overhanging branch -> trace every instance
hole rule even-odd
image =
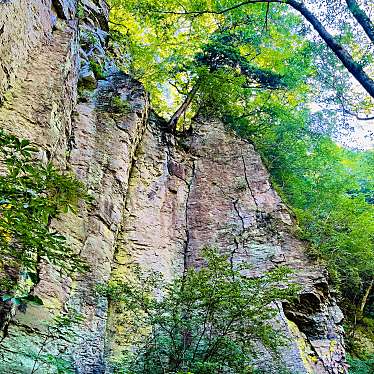
[[[168,11],[156,10],[155,12],[166,14],[184,15],[223,14],[250,4],[261,3],[274,3],[287,4],[300,13],[312,26],[345,67],[355,78],[367,92],[370,96],[374,98],[374,82],[363,69],[361,65],[355,61],[348,51],[342,44],[338,43],[334,37],[329,33],[317,17],[301,2],[294,0],[247,0],[239,3],[227,8],[220,10],[214,10],[186,11],[182,12],[174,11]],[[357,12],[357,8],[354,8],[356,13],[352,13],[364,29],[370,38],[373,30],[371,21],[368,22],[366,14],[359,8],[358,9],[362,12]],[[346,0],[348,5],[348,3],[355,4],[355,0]]]
[[[350,11],[354,17],[361,26],[373,44],[374,44],[374,27],[373,23],[367,15],[360,7],[356,0],[346,0],[347,5]]]

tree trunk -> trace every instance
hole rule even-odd
[[[374,82],[366,73],[361,66],[361,65],[354,61],[354,60],[347,50],[343,48],[343,46],[337,42],[333,36],[329,33],[315,15],[308,10],[305,5],[294,0],[285,0],[285,4],[286,3],[302,14],[305,19],[309,22],[318,33],[328,46],[340,60],[346,68],[356,79],[369,94],[371,96],[374,98]]]
[[[197,81],[194,86],[188,94],[183,102],[174,114],[173,114],[168,123],[168,127],[170,131],[175,132],[177,124],[179,119],[186,111],[190,105],[199,88],[200,83],[201,82]]]
[[[346,0],[347,5],[350,11],[354,17],[361,26],[373,44],[374,44],[374,27],[373,23],[367,15],[359,6],[359,5],[356,0]]]
[[[361,315],[363,315],[366,304],[373,287],[374,279],[371,279],[371,280],[367,288],[366,289],[361,301],[360,304],[359,308]]]

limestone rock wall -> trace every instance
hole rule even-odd
[[[116,280],[128,272],[128,263],[134,261],[148,269],[160,272],[169,280],[176,274],[181,274],[185,265],[185,253],[187,245],[187,205],[193,171],[193,163],[189,155],[178,151],[170,144],[172,137],[160,131],[157,122],[149,121],[146,131],[138,148],[135,161],[130,178],[124,213],[118,238],[111,277]],[[114,359],[118,359],[125,338],[122,333],[122,315],[117,313],[115,308],[110,308],[107,335],[107,348],[108,356]]]
[[[279,265],[287,265],[295,270],[296,281],[303,286],[297,310],[278,302],[278,322],[290,340],[289,346],[281,349],[280,353],[282,360],[278,363],[271,354],[262,349],[261,358],[256,365],[265,373],[279,373],[284,367],[292,373],[345,373],[342,323],[342,315],[334,300],[329,293],[326,271],[308,258],[304,243],[296,239],[293,232],[295,224],[288,210],[270,185],[269,176],[253,146],[226,130],[221,122],[201,119],[194,122],[194,134],[184,142],[183,147],[178,147],[173,138],[166,136],[151,121],[142,140],[130,180],[125,212],[116,252],[112,276],[118,278],[125,272],[130,261],[134,261],[170,276],[170,269],[180,272],[183,266],[201,266],[200,250],[208,245],[219,248],[222,253],[229,254],[234,262],[245,261],[253,263],[253,275],[258,275]],[[118,356],[123,338],[121,334],[120,316],[113,307],[109,314],[108,351],[114,358]]]
[[[62,275],[48,264],[40,264],[39,281],[33,292],[44,300],[43,307],[30,305],[25,312],[16,310],[7,336],[1,342],[0,373],[32,373],[36,352],[50,353],[54,357],[69,356],[77,373],[88,374],[111,373],[111,359],[119,356],[123,340],[118,322],[121,318],[105,299],[95,293],[96,285],[114,277],[121,277],[130,260],[161,272],[169,279],[183,271],[185,266],[199,266],[201,247],[212,245],[231,255],[234,261],[248,261],[254,264],[254,273],[259,274],[282,263],[294,268],[303,288],[298,309],[278,303],[278,320],[291,339],[290,345],[281,352],[283,363],[292,373],[345,373],[340,310],[330,294],[325,271],[307,257],[304,243],[296,239],[293,233],[294,222],[290,214],[270,185],[269,176],[253,146],[226,130],[221,122],[210,119],[195,119],[193,135],[185,139],[177,139],[163,132],[156,116],[149,115],[148,97],[140,84],[117,70],[106,54],[108,8],[102,0],[57,0],[0,1],[0,127],[33,141],[41,147],[40,159],[51,160],[62,169],[75,173],[88,187],[93,197],[92,204],[81,205],[78,215],[68,213],[51,224],[66,236],[70,245],[90,264],[90,271],[72,278]],[[84,316],[83,322],[74,329],[74,342],[61,337],[52,343],[46,339],[46,330],[41,321],[72,307]],[[278,373],[279,369],[269,352],[263,351],[264,362],[257,363],[266,372]],[[49,372],[46,366],[39,366],[38,372]]]
[[[105,371],[103,358],[107,303],[95,294],[96,284],[109,280],[118,228],[122,218],[129,175],[131,170],[135,151],[145,129],[148,107],[148,97],[140,84],[106,64],[104,52],[107,36],[106,30],[108,12],[104,2],[92,2],[87,0],[80,4],[81,18],[75,17],[76,1],[50,2],[8,2],[0,5],[4,10],[0,17],[11,20],[19,27],[11,34],[9,25],[4,25],[5,38],[1,46],[9,47],[0,58],[2,67],[13,73],[3,86],[2,103],[0,110],[0,127],[22,137],[29,138],[41,148],[40,159],[51,160],[60,168],[76,174],[78,178],[84,181],[93,197],[93,203],[80,206],[78,216],[70,213],[52,222],[52,226],[64,233],[69,242],[90,266],[90,271],[73,279],[64,276],[47,264],[41,264],[39,271],[40,281],[32,291],[44,301],[44,307],[36,307],[30,304],[25,314],[17,310],[8,336],[2,341],[0,372],[9,373],[30,373],[35,363],[33,356],[46,344],[44,352],[59,357],[61,350],[69,352],[79,373],[100,373]],[[85,321],[74,330],[75,343],[64,342],[64,337],[56,344],[51,344],[42,321],[51,319],[57,312],[66,311],[68,307],[76,309]],[[107,70],[105,75],[95,76],[91,68],[90,60],[103,65]],[[40,366],[39,372],[49,372],[46,366]]]

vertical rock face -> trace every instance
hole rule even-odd
[[[187,205],[187,227],[189,240],[187,250],[188,261],[193,264],[199,262],[199,250],[206,245],[214,245],[231,256],[234,261],[246,261],[252,263],[254,276],[280,265],[286,265],[295,270],[296,279],[303,287],[300,298],[300,305],[293,311],[279,304],[279,317],[283,322],[284,330],[291,338],[290,348],[282,350],[283,366],[295,373],[315,372],[320,373],[339,372],[344,359],[342,341],[342,329],[338,325],[341,321],[339,309],[329,295],[326,273],[323,269],[310,261],[305,253],[305,245],[295,238],[292,233],[293,221],[287,209],[270,185],[269,176],[253,146],[225,131],[221,123],[213,121],[200,121],[196,124],[197,130],[191,141],[191,153],[196,157],[193,178],[191,182],[189,199]],[[264,356],[264,361],[259,363],[260,367],[267,368],[267,372],[279,372],[281,368],[272,364],[271,357]],[[302,344],[295,342],[294,333],[301,340]]]
[[[51,37],[52,25],[56,18],[51,8],[51,2],[48,0],[22,0],[20,1],[4,1],[0,2],[0,36],[1,40],[0,49],[1,62],[0,67],[0,96],[3,101],[3,96],[10,86],[15,84],[20,77],[25,78],[24,72],[23,67],[27,62],[29,54],[33,51],[33,49]]]
[[[84,321],[75,331],[76,339],[71,345],[62,338],[57,345],[49,344],[44,353],[49,352],[58,357],[58,349],[70,351],[77,371],[81,373],[101,373],[105,371],[103,355],[107,305],[106,301],[96,296],[95,290],[96,284],[106,282],[110,276],[115,244],[123,212],[128,180],[136,148],[145,129],[149,99],[140,84],[113,69],[98,78],[92,73],[90,61],[105,64],[104,48],[106,41],[106,32],[102,28],[108,14],[104,3],[87,1],[81,4],[85,17],[78,21],[75,17],[75,2],[37,2],[33,3],[19,2],[0,4],[4,10],[0,17],[11,18],[25,34],[15,32],[11,34],[6,23],[3,28],[7,31],[3,46],[9,47],[13,54],[5,53],[0,65],[7,71],[13,71],[12,76],[2,85],[7,91],[1,96],[3,104],[0,108],[0,127],[33,141],[42,149],[41,159],[51,160],[63,170],[73,172],[87,185],[94,200],[92,204],[80,207],[79,215],[67,214],[51,224],[65,234],[70,244],[90,264],[90,271],[73,279],[62,276],[49,265],[41,264],[39,271],[40,281],[33,292],[44,300],[43,308],[29,306],[26,313],[17,313],[12,327],[2,346],[3,359],[0,364],[0,373],[30,373],[35,362],[34,356],[45,345],[46,331],[40,320],[50,320],[52,315],[71,307],[83,315]],[[80,98],[77,104],[77,89],[79,85]]]
[[[232,256],[233,261],[247,261],[252,263],[254,276],[277,266],[287,265],[294,269],[297,280],[303,287],[297,308],[277,303],[278,319],[286,335],[290,336],[290,344],[281,351],[281,367],[293,373],[345,373],[340,311],[330,294],[325,270],[307,258],[305,245],[293,235],[295,222],[270,184],[269,176],[253,146],[226,130],[218,120],[196,119],[193,135],[182,142],[163,132],[155,118],[148,118],[148,97],[139,83],[117,71],[105,54],[108,11],[103,1],[83,0],[78,7],[75,1],[20,0],[0,3],[0,126],[22,137],[29,138],[42,148],[41,159],[51,160],[62,169],[75,173],[89,187],[94,203],[81,206],[78,214],[66,214],[51,224],[66,236],[70,244],[90,264],[90,271],[73,279],[64,276],[47,264],[41,264],[39,271],[40,279],[33,292],[44,300],[44,307],[29,306],[26,313],[17,311],[7,337],[2,340],[0,373],[30,373],[35,363],[35,353],[43,351],[57,357],[63,353],[69,355],[77,373],[87,374],[111,372],[110,361],[120,355],[123,338],[117,322],[122,316],[94,291],[97,284],[122,275],[129,260],[162,272],[168,280],[182,272],[185,266],[199,266],[201,249],[209,244]],[[46,344],[46,331],[41,322],[62,311],[72,307],[82,314],[84,320],[75,330],[76,339],[70,342],[61,337],[52,344]],[[265,372],[280,373],[280,368],[269,352],[263,351],[263,362],[256,363]],[[50,372],[41,366],[39,372]]]
[[[124,204],[128,186],[128,181],[136,148],[143,134],[147,109],[147,98],[141,87],[126,76],[119,74],[114,74],[98,84],[93,102],[77,105],[77,117],[74,123],[74,145],[71,152],[70,163],[73,169],[81,179],[87,182],[94,198],[93,204],[74,226],[81,228],[78,246],[82,257],[86,259],[90,267],[90,272],[78,278],[69,302],[85,317],[85,322],[79,336],[79,348],[73,353],[81,373],[100,373],[104,371],[104,340],[106,324],[107,301],[95,296],[95,288],[98,283],[109,281],[115,245],[122,216],[124,212]],[[112,92],[116,95],[126,95],[129,109],[127,113],[114,113],[111,98]]]
[[[224,253],[229,254],[234,262],[245,261],[253,264],[253,275],[257,276],[279,265],[286,265],[295,270],[296,281],[303,287],[297,309],[278,303],[278,320],[284,332],[290,339],[289,346],[281,349],[280,354],[282,358],[279,363],[269,352],[262,350],[262,359],[256,365],[266,373],[278,373],[285,368],[294,373],[344,373],[344,352],[341,326],[342,314],[329,293],[326,271],[311,261],[306,254],[305,244],[295,238],[293,231],[294,222],[287,209],[270,185],[269,176],[253,146],[225,130],[221,122],[212,120],[197,120],[194,125],[194,134],[182,148],[171,145],[170,141],[151,123],[143,138],[130,180],[125,212],[116,254],[113,276],[118,278],[125,271],[130,258],[145,266],[169,275],[171,269],[177,271],[186,266],[201,266],[200,250],[207,246],[214,246]],[[109,339],[113,356],[117,355],[122,342],[120,326],[115,323],[120,317],[113,308],[109,320]]]
[[[0,4],[0,27],[3,31],[1,35],[0,54],[1,58],[0,65],[0,101],[2,105],[0,109],[0,127],[14,131],[18,135],[31,139],[43,148],[45,152],[44,157],[53,158],[63,165],[65,161],[65,150],[68,149],[69,135],[71,128],[71,115],[76,98],[77,70],[77,21],[72,19],[63,23],[58,22],[51,3],[47,1],[15,1]],[[4,77],[1,81],[2,70]],[[53,28],[58,24],[58,29]]]

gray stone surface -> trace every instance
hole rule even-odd
[[[85,213],[81,212],[75,227],[81,227],[82,234],[79,239],[79,251],[91,267],[89,274],[84,274],[77,279],[69,303],[85,317],[85,321],[79,333],[78,347],[74,351],[75,361],[80,373],[101,373],[104,369],[104,342],[106,326],[107,302],[95,294],[96,285],[109,280],[119,227],[124,212],[128,181],[134,155],[145,128],[148,104],[146,94],[138,84],[125,75],[114,75],[104,81],[100,81],[92,101],[78,104],[73,128],[74,142],[70,157],[70,165],[80,179],[86,182],[94,198],[94,203]],[[112,113],[110,96],[126,92],[129,96],[128,105],[135,110],[124,113]]]
[[[77,4],[77,0],[52,0],[52,4],[57,14],[61,19],[68,20],[75,18]]]
[[[148,97],[139,83],[120,73],[106,56],[108,10],[102,0],[83,0],[78,8],[73,0],[18,0],[0,3],[0,127],[32,140],[42,148],[41,159],[50,159],[63,170],[73,171],[87,185],[94,198],[92,205],[82,205],[77,215],[69,213],[52,222],[52,226],[66,235],[70,244],[91,266],[90,272],[71,278],[62,276],[52,267],[46,264],[40,265],[40,281],[33,292],[44,300],[44,307],[30,306],[25,313],[17,313],[10,329],[10,334],[2,343],[0,373],[29,373],[34,361],[25,358],[24,353],[40,350],[46,329],[40,322],[71,306],[83,314],[84,321],[76,330],[77,340],[69,344],[63,339],[45,349],[54,355],[58,354],[57,346],[71,355],[77,373],[85,374],[110,372],[110,358],[119,354],[123,341],[119,322],[122,316],[95,293],[96,285],[114,277],[122,277],[129,261],[135,261],[146,267],[161,271],[169,279],[182,271],[184,266],[201,266],[200,249],[210,244],[233,256],[233,261],[248,261],[253,263],[253,276],[277,266],[286,264],[296,270],[296,279],[303,287],[297,309],[281,303],[274,306],[279,312],[276,321],[292,339],[290,346],[281,352],[284,364],[293,373],[343,373],[342,314],[329,292],[326,271],[307,257],[305,244],[295,238],[293,218],[270,185],[269,176],[253,146],[226,131],[219,121],[199,119],[194,124],[194,134],[181,145],[180,141],[162,132],[155,117],[147,122],[149,108]],[[88,67],[91,59],[106,68],[105,78],[94,81]],[[265,372],[280,372],[269,351],[263,351]],[[84,86],[78,84],[79,73],[82,78],[88,72],[93,84]],[[74,13],[84,11],[79,26],[81,37],[78,41],[78,23]]]
[[[80,69],[79,76],[79,84],[83,87],[91,90],[96,88],[97,85],[97,81],[94,74],[89,65],[89,63],[85,63]]]
[[[246,261],[253,264],[252,276],[257,276],[279,265],[287,265],[295,270],[295,280],[303,286],[299,304],[295,309],[281,303],[276,304],[279,312],[276,322],[291,339],[289,346],[280,351],[282,359],[279,364],[270,352],[260,349],[262,358],[257,365],[267,373],[278,373],[285,367],[292,373],[343,373],[345,369],[341,313],[328,291],[326,271],[308,258],[304,244],[295,238],[293,231],[295,224],[287,208],[271,187],[268,174],[252,145],[227,132],[219,121],[199,120],[194,124],[195,132],[182,149],[173,146],[175,139],[169,138],[153,125],[149,126],[142,140],[130,180],[125,212],[119,238],[112,277],[117,278],[126,274],[128,262],[136,261],[145,267],[160,271],[168,278],[176,271],[181,271],[185,263],[189,266],[202,266],[200,251],[204,246],[214,246],[231,256],[234,262]],[[109,325],[109,350],[115,358],[124,340],[121,336],[121,315],[116,314],[115,308],[110,312]]]
[[[21,79],[27,78],[21,71],[24,72],[24,68],[27,63],[30,53],[35,48],[47,42],[51,36],[52,27],[55,17],[51,8],[51,4],[50,0],[17,0],[6,2],[0,2],[0,54],[1,58],[0,65],[0,104],[4,99],[4,95],[7,90]]]
[[[305,244],[296,239],[293,230],[295,224],[288,210],[271,186],[269,176],[259,156],[252,145],[227,132],[221,122],[199,120],[195,125],[196,131],[191,141],[191,152],[195,157],[195,172],[191,183],[189,199],[187,204],[188,230],[189,238],[187,252],[189,263],[193,266],[200,266],[200,249],[207,245],[218,247],[223,252],[231,255],[234,262],[246,261],[253,264],[253,275],[257,276],[266,271],[279,265],[287,265],[295,271],[295,281],[303,286],[298,306],[292,308],[278,304],[280,322],[283,321],[283,330],[293,339],[288,349],[283,349],[281,353],[283,360],[279,367],[274,358],[266,360],[262,369],[270,373],[278,373],[283,366],[293,373],[337,373],[344,372],[344,351],[342,329],[335,321],[341,322],[334,299],[329,295],[326,271],[308,258],[306,251]]]

